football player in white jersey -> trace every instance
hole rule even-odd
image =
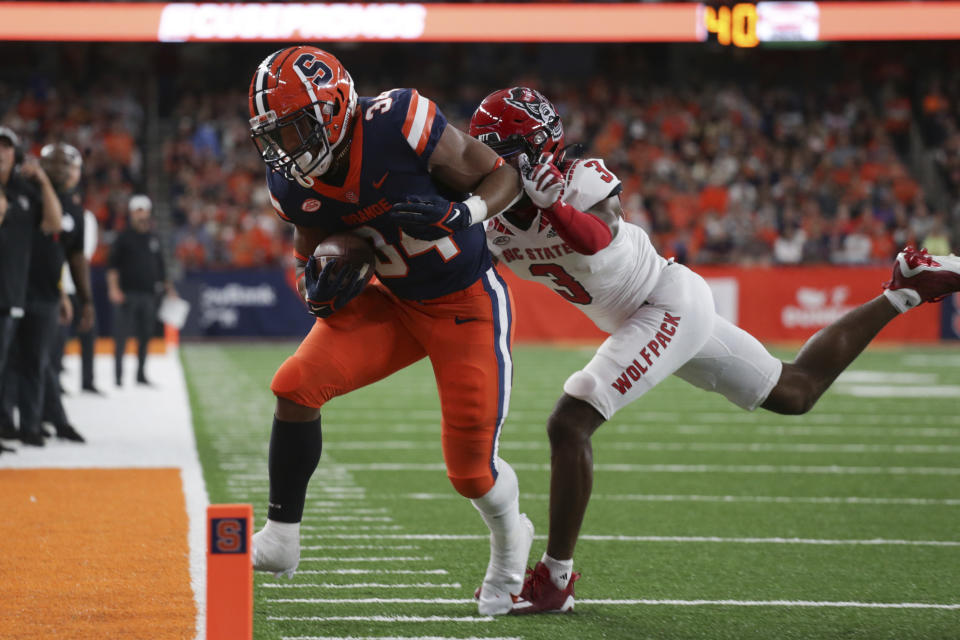
[[[567,611],[574,607],[573,553],[592,487],[592,433],[615,413],[673,374],[700,388],[720,393],[746,411],[760,407],[783,415],[809,412],[820,396],[890,320],[922,302],[936,301],[960,289],[960,257],[931,255],[909,247],[897,256],[892,278],[881,295],[851,311],[807,341],[792,364],[774,358],[754,337],[716,314],[711,291],[702,276],[657,254],[644,230],[622,219],[619,179],[597,158],[566,160],[561,119],[552,104],[537,91],[520,86],[495,92],[483,100],[471,119],[470,132],[520,169],[527,197],[486,224],[490,250],[521,278],[542,282],[584,312],[601,329],[610,334],[587,365],[569,377],[546,426],[552,450],[548,548],[533,570],[529,570],[522,592],[515,599],[512,613]]]

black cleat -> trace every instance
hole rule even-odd
[[[45,441],[41,432],[37,431],[38,432],[21,432],[19,438],[22,443],[26,445],[42,447],[45,446]]]
[[[101,396],[105,395],[103,391],[99,390],[98,388],[91,384],[89,385],[84,385],[80,388],[83,392]]]
[[[81,443],[85,442],[83,436],[76,431],[73,426],[66,424],[64,425],[56,426],[56,437],[60,439]]]

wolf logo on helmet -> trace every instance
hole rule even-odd
[[[515,87],[510,90],[511,97],[505,99],[506,103],[523,110],[543,125],[554,141],[559,141],[563,139],[563,129],[561,120],[555,107],[541,94],[537,91],[526,87]]]

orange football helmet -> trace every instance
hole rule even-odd
[[[249,92],[249,101],[251,136],[265,163],[272,169],[306,186],[313,185],[312,176],[320,176],[330,169],[336,149],[349,137],[348,130],[356,110],[357,96],[351,76],[335,56],[316,47],[302,45],[282,49],[268,56],[258,67],[253,76]]]

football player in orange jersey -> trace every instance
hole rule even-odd
[[[299,531],[307,485],[321,454],[320,408],[330,399],[376,381],[426,356],[431,359],[439,391],[442,415],[441,437],[447,474],[456,491],[472,501],[491,532],[490,560],[477,597],[481,614],[506,614],[520,589],[533,532],[532,523],[520,513],[517,475],[498,453],[500,430],[508,410],[512,374],[511,345],[512,310],[508,288],[493,268],[481,222],[506,208],[522,194],[518,173],[483,144],[449,125],[437,105],[413,89],[396,89],[371,97],[358,97],[349,73],[334,56],[313,46],[293,46],[270,54],[254,72],[249,96],[251,134],[266,165],[270,198],[277,215],[295,225],[294,241],[300,291],[317,321],[298,349],[277,371],[271,387],[277,399],[269,450],[270,499],[266,526],[252,538],[254,568],[291,576],[299,561]],[[328,234],[352,232],[369,239],[376,249],[376,281],[366,286],[365,270],[333,259],[320,269],[312,252]]]

